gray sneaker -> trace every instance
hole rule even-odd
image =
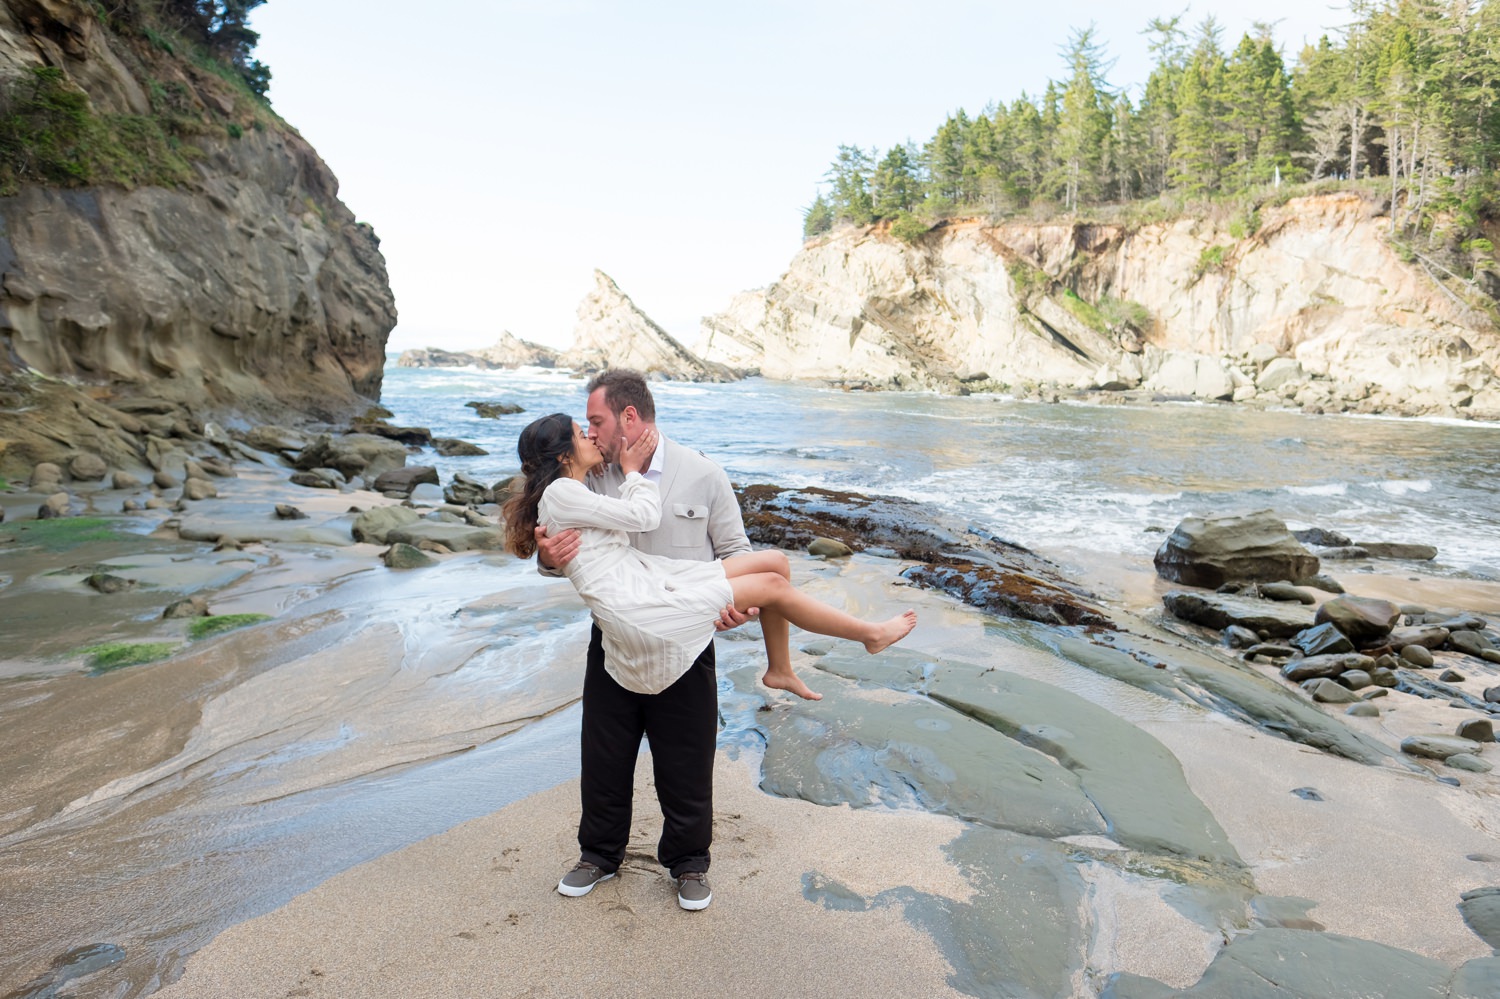
[[[585,861],[580,861],[558,884],[557,891],[563,895],[571,897],[580,897],[589,893],[597,884],[615,877],[615,872],[606,872],[597,866]]]
[[[681,908],[692,911],[701,910],[707,907],[712,900],[712,893],[705,872],[684,872],[678,879],[678,900]]]

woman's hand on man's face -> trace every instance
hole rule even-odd
[[[659,438],[657,431],[653,428],[645,429],[633,444],[627,442],[623,435],[620,439],[618,451],[621,471],[625,474],[642,471],[654,452]]]

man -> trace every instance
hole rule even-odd
[[[718,720],[714,649],[711,641],[684,675],[658,694],[640,694],[621,687],[605,670],[601,630],[592,627],[582,699],[580,861],[559,883],[558,892],[573,897],[585,895],[597,884],[614,876],[623,860],[630,832],[635,764],[643,734],[650,742],[657,793],[665,820],[657,857],[677,883],[679,904],[690,911],[706,908],[713,897],[707,880],[712,832],[712,780]],[[644,474],[659,484],[663,520],[655,530],[631,535],[632,544],[644,552],[706,561],[751,552],[738,505],[724,470],[699,453],[671,441],[657,431],[658,443]],[[641,373],[614,368],[589,381],[586,415],[590,435],[608,462],[602,475],[589,478],[590,489],[617,497],[623,480],[617,462],[619,448],[656,429],[654,400]],[[578,531],[566,530],[550,539],[540,525],[536,531],[539,567],[546,573],[566,565],[578,550]],[[728,606],[720,617],[719,630],[735,626],[749,618]]]

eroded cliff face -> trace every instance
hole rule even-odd
[[[775,378],[819,378],[880,387],[956,390],[1047,385],[1081,389],[1144,389],[1164,394],[1395,412],[1469,411],[1500,418],[1500,346],[1491,303],[1472,301],[1440,285],[1420,261],[1405,262],[1386,239],[1387,219],[1359,194],[1305,197],[1263,211],[1256,233],[1240,239],[1213,222],[1188,219],[1142,227],[960,223],[947,226],[908,246],[875,229],[845,230],[807,244],[775,285],[738,296],[724,313],[705,319],[700,354]]]
[[[152,93],[201,126],[184,154],[189,168],[182,182],[171,185],[61,187],[23,182],[14,195],[0,198],[0,374],[25,403],[44,387],[74,391],[101,403],[142,396],[175,400],[203,418],[295,413],[327,420],[362,407],[379,396],[386,339],[395,322],[395,308],[377,238],[337,198],[337,180],[309,144],[243,90],[192,62],[103,27],[93,5],[75,0],[5,0],[0,6],[0,79],[15,79],[40,66],[56,67],[86,95],[96,116],[152,113]],[[36,460],[58,460],[18,417],[0,412],[0,439]]]
[[[651,319],[603,271],[595,270],[595,285],[578,306],[573,346],[558,358],[559,365],[585,371],[595,371],[618,367],[633,368],[652,378],[714,382],[731,381],[738,377],[726,364],[705,360],[686,348]]]

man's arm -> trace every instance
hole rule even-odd
[[[560,577],[562,568],[577,555],[581,542],[579,530],[571,528],[561,531],[554,537],[548,536],[545,526],[539,525],[534,530],[537,547],[537,570],[542,575],[552,577]]]

